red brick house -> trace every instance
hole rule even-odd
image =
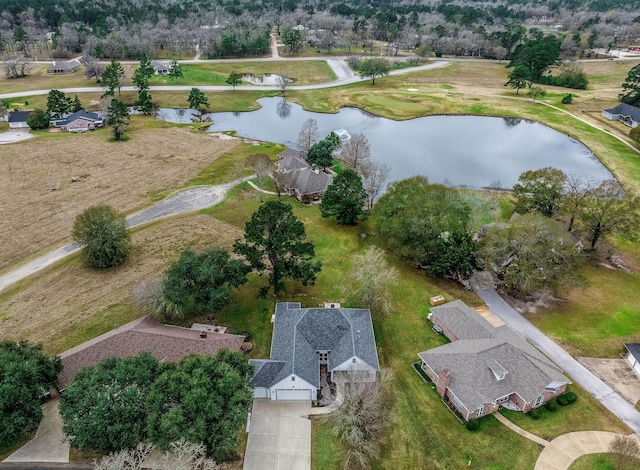
[[[563,374],[561,369],[506,325],[495,327],[460,300],[431,308],[430,320],[439,327],[452,343],[419,353],[423,369],[436,386],[438,392],[451,411],[466,422],[497,411],[500,407],[528,413],[532,408],[541,406],[551,399],[564,393],[567,384],[571,383]]]

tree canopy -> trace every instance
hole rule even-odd
[[[366,219],[367,213],[364,208],[367,200],[367,194],[363,188],[362,180],[358,174],[353,170],[349,169],[345,169],[342,173],[337,175],[332,183],[327,189],[322,199],[320,206],[320,210],[323,217],[328,217],[335,216],[338,224],[353,224]]]
[[[471,222],[471,209],[457,191],[438,184],[432,184],[424,177],[418,176],[389,184],[385,194],[379,199],[374,208],[376,216],[378,234],[394,252],[416,265],[427,267],[438,257],[438,247],[443,233],[468,233]]]
[[[310,118],[305,121],[299,133],[298,138],[298,146],[299,150],[306,152],[319,140],[318,133],[317,120]]]
[[[64,422],[63,429],[72,446],[81,449],[91,449],[106,453],[134,447],[147,438],[146,428],[148,415],[146,401],[155,380],[170,363],[162,364],[148,352],[142,352],[138,356],[121,359],[113,357],[104,360],[96,366],[81,369],[67,386],[59,407]]]
[[[505,84],[505,86],[509,86],[512,88],[516,89],[516,94],[519,94],[519,89],[525,88],[530,85],[531,73],[527,66],[519,64],[515,66],[514,70],[508,75],[508,80]]]
[[[29,116],[27,120],[27,124],[31,129],[36,130],[48,129],[50,124],[51,117],[49,113],[37,107]]]
[[[331,165],[333,158],[333,152],[334,148],[333,144],[325,139],[312,145],[309,149],[307,153],[307,160],[310,164],[319,166],[325,168]]]
[[[125,75],[124,69],[120,62],[113,60],[104,69],[101,76],[101,82],[105,91],[102,96],[103,98],[109,96],[114,97],[116,88],[120,96],[120,91]]]
[[[619,99],[623,102],[635,106],[640,106],[640,63],[631,68],[622,86],[623,92],[619,95]]]
[[[179,78],[183,77],[183,72],[182,65],[175,60],[173,60],[170,64],[168,72],[168,77],[177,84]]]
[[[83,256],[88,265],[95,268],[108,268],[122,264],[126,260],[131,247],[129,234],[126,229],[126,221],[124,217],[116,212],[110,205],[97,205],[89,208],[75,218],[72,234],[74,241],[83,245]]]
[[[47,112],[54,118],[61,118],[65,114],[69,112],[72,108],[73,104],[72,100],[65,95],[62,91],[54,89],[49,91],[47,99]]]
[[[238,429],[246,422],[247,412],[253,398],[253,387],[248,383],[254,369],[241,353],[220,349],[215,357],[190,355],[183,358],[177,366],[171,367],[155,380],[147,398],[148,414],[147,429],[149,440],[164,450],[169,450],[171,442],[183,439],[189,442],[202,443],[206,446],[207,454],[219,462],[234,455],[237,443]]]
[[[244,240],[237,240],[234,244],[234,252],[244,257],[257,272],[269,272],[269,284],[276,294],[284,289],[283,279],[288,278],[299,281],[304,285],[313,284],[321,267],[321,261],[314,261],[315,251],[313,243],[304,241],[306,237],[306,232],[303,223],[297,219],[293,213],[291,206],[282,202],[272,200],[264,203],[252,216],[251,220],[246,223],[245,228]]]
[[[233,87],[233,91],[234,90],[236,89],[234,88],[242,83],[242,74],[239,73],[235,71],[232,71],[229,75],[225,81],[228,84]]]
[[[553,35],[543,36],[539,34],[526,42],[518,45],[510,56],[510,61],[506,67],[515,67],[519,65],[524,66],[530,71],[530,79],[535,82],[539,80],[549,68],[560,63],[561,41]]]
[[[163,296],[183,311],[193,311],[199,313],[209,313],[219,310],[230,302],[231,287],[237,288],[246,282],[246,276],[251,269],[240,260],[231,260],[227,251],[219,249],[213,249],[197,254],[190,250],[183,251],[179,260],[172,264],[167,271],[163,286]]]
[[[370,78],[372,82],[372,85],[375,85],[375,80],[380,77],[387,76],[389,73],[389,67],[388,63],[385,59],[381,58],[372,58],[370,59],[363,59],[360,66],[360,75],[366,78]]]
[[[0,442],[7,445],[19,438],[24,432],[36,429],[42,418],[41,401],[43,393],[57,384],[57,378],[62,369],[60,358],[56,357],[48,357],[43,354],[41,345],[32,345],[26,341],[16,342],[5,340],[0,342]]]
[[[301,50],[303,46],[302,35],[300,31],[290,28],[286,28],[282,34],[282,42],[284,45],[287,52],[291,54],[297,54]]]
[[[563,192],[567,177],[561,170],[551,167],[547,167],[536,170],[531,170],[523,172],[518,179],[518,183],[513,186],[513,195],[517,198],[516,207],[517,211],[523,213],[532,210],[536,210],[546,217],[552,217],[559,209],[561,205],[563,196]]]

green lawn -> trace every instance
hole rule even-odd
[[[574,461],[568,470],[617,470],[612,454],[604,453],[599,454],[591,454],[583,456]],[[640,468],[640,460],[636,460],[635,466],[625,467],[629,469],[634,468]]]

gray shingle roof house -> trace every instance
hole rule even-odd
[[[14,111],[8,113],[8,118],[7,118],[10,128],[29,128],[27,121],[32,111]]]
[[[438,392],[450,409],[467,421],[492,413],[501,407],[526,412],[563,393],[570,382],[563,374],[561,369],[506,325],[495,327],[460,300],[431,308],[431,320],[453,342],[418,354],[422,362],[422,368],[436,385]]]
[[[70,73],[74,72],[80,68],[80,62],[76,60],[70,61],[57,61],[47,68],[47,73],[54,74],[61,74]]]
[[[603,110],[602,115],[610,120],[618,120],[624,123],[624,124],[633,128],[637,127],[640,123],[640,108],[625,103],[621,103],[613,108]]]
[[[53,120],[50,122],[51,126],[60,128],[72,132],[81,132],[89,130],[93,130],[98,127],[102,127],[104,123],[103,119],[96,113],[81,110],[61,119]]]
[[[379,365],[370,311],[365,309],[341,308],[339,304],[328,304],[323,308],[303,308],[300,303],[283,302],[276,305],[270,360],[249,360],[257,369],[251,381],[254,386],[254,397],[275,400],[317,400],[317,392],[320,387],[320,367],[325,364],[333,382],[340,382],[348,378],[365,381],[374,380]]]
[[[143,351],[148,351],[159,360],[164,361],[178,362],[181,358],[191,353],[215,355],[219,349],[228,349],[232,351],[239,351],[245,336],[209,332],[202,338],[200,329],[191,329],[160,324],[154,317],[148,315],[115,329],[60,354],[63,366],[63,370],[59,378],[59,387],[62,391],[73,379],[78,370],[83,367],[96,365],[102,360],[109,357],[118,357],[122,358],[136,355]]]
[[[320,200],[328,187],[333,181],[333,176],[317,168],[313,168],[307,163],[305,152],[291,149],[287,149],[278,154],[277,171],[282,177],[282,182],[284,186],[284,192],[302,202],[307,203]]]
[[[160,61],[154,60],[155,61],[151,61],[151,65],[157,75],[167,75],[169,71],[169,66],[165,63]]]

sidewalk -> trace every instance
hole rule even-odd
[[[545,440],[519,427],[510,421],[505,417],[498,412],[494,412],[492,415],[499,421],[506,426],[520,435],[536,443],[545,447],[549,445],[550,441]]]

